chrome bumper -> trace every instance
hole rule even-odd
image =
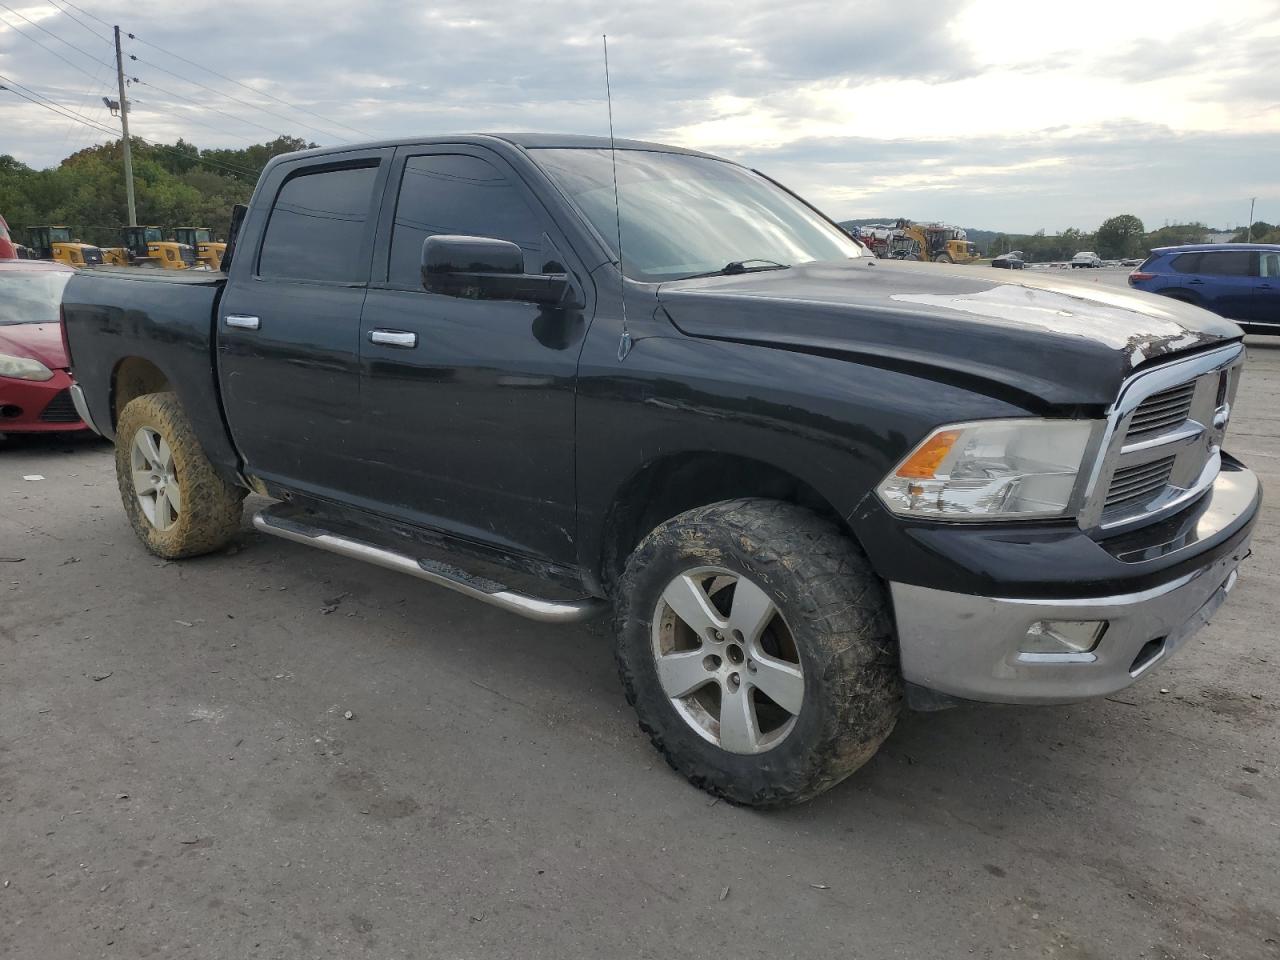
[[[95,425],[89,413],[88,407],[81,388],[78,384],[72,384],[69,388],[69,390],[74,407],[77,413],[86,426],[96,434],[101,435],[101,431]]]
[[[1169,656],[1212,617],[1236,583],[1238,563],[1249,553],[1247,534],[1230,550],[1204,566],[1158,586],[1136,592],[1098,597],[1029,599],[974,596],[895,582],[891,584],[904,680],[913,684],[963,699],[1004,703],[1066,703],[1101,696],[1120,690]],[[1041,653],[1024,651],[1029,628],[1039,621],[1105,621],[1106,627],[1094,649],[1088,652]],[[1238,521],[1243,513],[1230,518],[1207,511],[1205,517],[1225,526],[1224,520]],[[1257,510],[1257,498],[1249,497],[1250,508]],[[1202,541],[1212,531],[1200,530]],[[1255,486],[1253,474],[1243,471]]]

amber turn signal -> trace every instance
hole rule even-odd
[[[911,456],[897,469],[896,476],[909,479],[930,479],[934,477],[937,469],[960,436],[962,431],[958,430],[943,430],[937,432],[913,452]]]

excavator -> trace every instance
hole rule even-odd
[[[196,266],[195,248],[181,243],[164,239],[162,229],[158,226],[128,226],[121,228],[122,246],[106,248],[102,251],[104,262],[118,266],[138,266],[176,270],[191,269]]]
[[[36,226],[28,228],[35,259],[54,260],[75,267],[81,267],[99,265],[103,263],[103,253],[99,247],[73,239],[71,229],[66,226]]]
[[[178,243],[187,245],[196,251],[197,260],[211,270],[221,270],[221,263],[227,243],[213,240],[212,232],[208,227],[175,227],[175,238]]]

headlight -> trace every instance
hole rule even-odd
[[[35,381],[47,381],[53,377],[53,372],[43,364],[33,359],[0,354],[0,376]]]
[[[1090,421],[1020,419],[983,421],[941,427],[920,443],[876,489],[890,510],[902,515],[951,520],[1003,518],[1039,518],[1063,516],[1071,508],[1082,462],[1097,424]]]

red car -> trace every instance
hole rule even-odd
[[[13,259],[18,259],[18,254],[16,246],[11,239],[8,226],[3,216],[0,216],[0,260]]]
[[[88,429],[74,407],[69,388],[72,382],[59,314],[62,292],[74,269],[58,263],[20,260],[0,260],[0,433],[73,431]]]

